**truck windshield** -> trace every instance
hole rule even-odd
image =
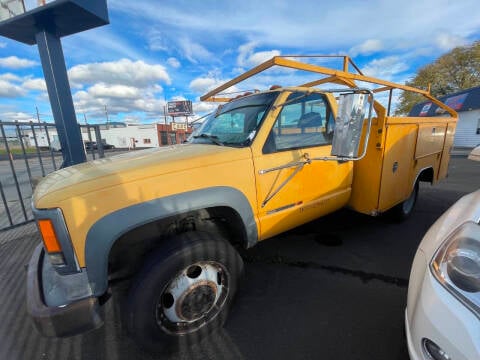
[[[241,147],[250,145],[265,115],[277,96],[279,92],[271,92],[259,94],[251,95],[228,103],[219,108],[216,112],[211,114],[203,123],[192,135],[189,142],[194,143],[205,143],[229,146],[237,146]]]

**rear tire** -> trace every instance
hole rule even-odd
[[[194,345],[209,333],[223,325],[226,319],[243,271],[243,261],[234,248],[224,239],[206,232],[188,232],[171,239],[168,245],[160,248],[150,255],[143,267],[136,277],[130,290],[128,298],[127,323],[130,334],[141,348],[153,353],[168,353],[178,351],[182,344]]]
[[[399,222],[406,220],[412,213],[415,207],[418,196],[419,188],[419,184],[418,180],[415,184],[413,189],[409,197],[401,203],[397,205],[388,212],[389,218],[394,221]]]

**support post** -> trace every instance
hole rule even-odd
[[[35,34],[35,36],[39,51],[43,70],[46,82],[52,110],[62,150],[63,158],[62,168],[81,163],[86,162],[86,156],[83,147],[82,139],[79,127],[77,123],[64,57],[60,38],[45,29]]]

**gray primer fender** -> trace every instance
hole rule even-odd
[[[258,240],[258,234],[253,212],[249,202],[243,193],[233,188],[227,187],[212,187],[155,199],[147,202],[134,205],[111,213],[102,218],[93,225],[87,235],[85,250],[86,267],[90,284],[94,295],[99,296],[107,290],[108,282],[108,259],[110,251],[114,243],[120,236],[137,227],[157,220],[184,213],[189,211],[212,207],[224,206],[234,209],[242,219],[247,237],[247,247],[253,246]]]

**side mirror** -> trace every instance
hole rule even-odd
[[[373,94],[370,90],[364,89],[353,89],[347,93],[343,93],[339,95],[338,112],[335,122],[335,128],[332,145],[331,155],[341,160],[358,160],[362,158],[366,152],[371,125],[373,101]],[[367,131],[364,143],[364,148],[361,155],[359,155],[360,142],[365,120],[368,121]],[[368,110],[368,116],[366,116]]]

